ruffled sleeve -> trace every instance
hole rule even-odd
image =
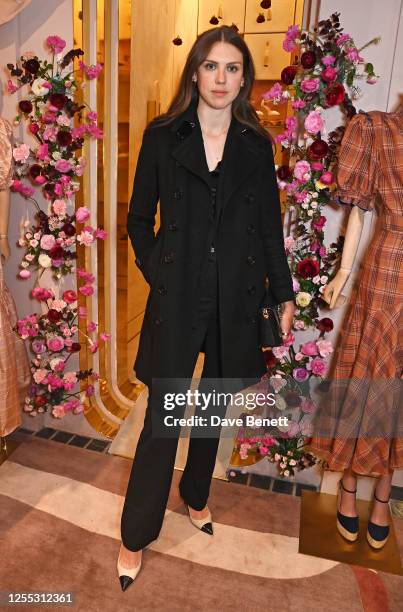
[[[357,205],[364,210],[373,210],[377,188],[378,164],[374,130],[372,118],[369,114],[360,112],[352,118],[347,127],[341,145],[337,173],[337,188],[334,194],[335,199],[341,204]]]
[[[11,141],[12,133],[12,129],[10,124],[7,120],[0,118],[0,191],[8,189],[11,184],[13,172],[12,155],[12,145]]]

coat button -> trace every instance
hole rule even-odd
[[[178,228],[178,226],[176,222],[173,222],[168,225],[168,229],[171,231],[176,231]]]
[[[159,326],[161,325],[163,321],[161,317],[155,317],[154,320],[155,325]]]
[[[247,228],[247,233],[250,234],[254,234],[256,231],[255,227],[253,225],[249,225]]]
[[[162,285],[157,288],[157,292],[161,295],[166,295],[167,293],[167,288],[164,286]]]
[[[255,198],[255,196],[251,193],[247,193],[245,196],[246,199],[249,204],[252,204],[254,202]]]
[[[247,291],[250,296],[251,295],[255,294],[256,291],[256,287],[253,285],[252,285],[247,288]]]
[[[166,253],[162,259],[162,263],[172,263],[174,260],[174,256],[173,252],[168,252],[170,253]]]
[[[247,262],[250,266],[254,265],[256,261],[255,257],[254,257],[251,255],[249,255],[246,260]]]
[[[184,194],[184,192],[182,190],[178,189],[173,192],[174,199],[178,200],[182,198]]]

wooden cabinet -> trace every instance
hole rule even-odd
[[[251,33],[274,32],[283,32],[287,31],[288,27],[294,23],[296,4],[296,0],[272,0],[272,6],[270,10],[271,14],[271,20],[266,20],[260,24],[256,20],[260,12],[267,18],[268,10],[261,8],[259,0],[246,0],[245,27],[245,33]]]
[[[291,60],[291,54],[284,51],[282,44],[284,37],[284,33],[272,33],[270,34],[245,34],[244,39],[250,50],[254,61],[256,73],[255,78],[259,80],[276,80],[280,79],[281,72],[284,67],[290,64]]]
[[[198,33],[200,33],[204,31],[220,25],[231,25],[233,22],[238,28],[240,33],[243,33],[244,29],[245,14],[246,0],[199,0]],[[219,23],[215,25],[210,23],[210,19],[214,15],[219,19]],[[223,17],[220,20],[219,16]]]

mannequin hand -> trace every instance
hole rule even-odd
[[[339,296],[349,276],[350,272],[339,269],[339,270],[331,282],[326,285],[324,291],[322,295],[322,299],[329,304],[331,309],[335,307],[337,299]]]
[[[10,255],[10,248],[7,237],[2,237],[4,238],[0,238],[0,255],[2,255],[6,261],[9,259]]]

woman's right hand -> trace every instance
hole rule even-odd
[[[328,304],[332,310],[336,305],[337,300],[340,295],[343,288],[350,274],[350,270],[345,270],[341,268],[336,274],[334,278],[325,286],[322,296],[322,299]]]

